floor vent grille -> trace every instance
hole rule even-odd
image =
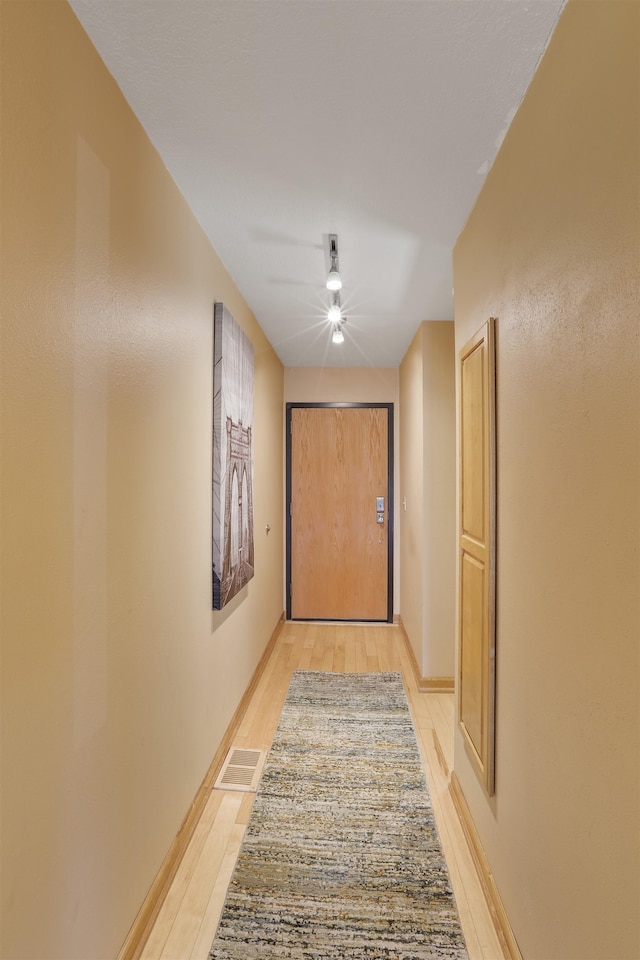
[[[265,758],[265,751],[245,748],[231,747],[229,751],[214,785],[214,789],[231,790],[250,792],[256,792]]]

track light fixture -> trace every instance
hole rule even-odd
[[[332,343],[337,344],[344,343],[344,337],[342,326],[347,320],[342,314],[339,290],[343,287],[339,271],[338,246],[338,239],[336,234],[329,234],[328,239],[330,268],[326,283],[327,288],[332,295],[327,317],[332,326]]]

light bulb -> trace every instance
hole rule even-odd
[[[336,291],[342,289],[342,281],[337,268],[337,261],[335,257],[331,257],[331,267],[327,278],[326,285],[327,289],[331,291]]]
[[[328,314],[328,318],[330,322],[339,324],[342,318],[341,311],[339,304],[335,303],[329,308]]]
[[[335,344],[340,344],[344,342],[344,336],[340,324],[336,323],[333,331],[332,338],[332,342]]]

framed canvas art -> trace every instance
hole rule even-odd
[[[254,574],[253,465],[253,401],[254,357],[252,344],[222,303],[216,302],[214,308],[213,444],[213,561],[212,570],[213,592],[213,609],[220,610],[245,586]]]

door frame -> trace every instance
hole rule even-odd
[[[346,408],[387,409],[387,464],[388,476],[386,497],[388,506],[387,519],[387,623],[393,623],[393,583],[394,547],[394,404],[379,402],[286,402],[285,438],[286,458],[286,500],[285,505],[286,527],[286,619],[291,621],[291,583],[292,561],[291,555],[292,479],[292,409],[309,408]]]

